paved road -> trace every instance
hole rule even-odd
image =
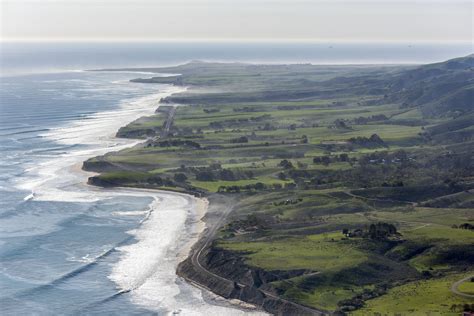
[[[474,298],[474,294],[472,294],[464,293],[458,290],[458,288],[461,284],[462,283],[468,281],[472,278],[474,278],[474,275],[470,275],[454,283],[453,284],[450,291],[457,295],[468,298]]]
[[[205,275],[209,275],[233,286],[234,285],[234,281],[223,277],[212,272],[208,270],[203,266],[201,265],[200,258],[204,250],[208,248],[213,239],[218,228],[221,227],[225,219],[232,210],[233,206],[227,206],[224,210],[220,216],[219,220],[213,225],[208,232],[204,243],[202,243],[201,247],[194,252],[191,258],[191,261],[194,267],[201,273]],[[262,293],[266,296],[285,303],[292,305],[313,315],[330,315],[327,311],[320,310],[308,307],[285,299],[278,296],[273,293],[257,288],[258,291]],[[238,286],[243,287],[249,287],[250,285],[243,284],[241,283],[237,283]]]

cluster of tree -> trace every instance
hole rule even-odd
[[[332,104],[332,106],[338,106],[336,107],[345,106],[348,104],[346,102],[338,101],[334,101],[330,104]]]
[[[277,109],[280,110],[286,111],[291,110],[296,110],[309,109],[320,108],[320,105],[307,104],[305,105],[291,105],[277,106]]]
[[[266,184],[258,182],[258,183],[239,186],[236,185],[232,186],[221,186],[218,188],[218,192],[223,193],[234,193],[253,192],[273,190],[273,191],[288,190],[292,190],[296,188],[296,184],[291,182],[292,183],[286,183],[283,185],[280,183]]]
[[[234,108],[233,111],[236,112],[256,112],[260,110],[260,109],[256,107],[252,107],[247,106],[240,108]]]
[[[303,158],[305,157],[305,153],[303,151],[299,151],[295,149],[294,149],[290,151],[283,151],[274,153],[274,158],[286,159],[297,158]],[[284,143],[283,141],[282,143]]]
[[[329,156],[329,155],[322,156],[318,156],[313,158],[313,163],[316,164],[322,164],[327,166],[331,163],[338,162],[353,162],[357,160],[354,158],[351,159],[348,154],[344,153],[340,153],[342,154]]]
[[[244,136],[242,136],[240,137],[234,138],[229,141],[232,143],[248,143],[248,137]]]
[[[297,126],[296,124],[291,124],[288,126],[288,130],[296,130]]]
[[[278,128],[278,127],[271,124],[267,122],[266,122],[262,128],[262,126],[258,126],[257,129],[267,131],[277,130]]]
[[[286,173],[288,173],[288,177],[296,181],[298,181],[298,179],[306,179],[311,177],[312,172],[302,169],[291,169]],[[280,175],[279,176],[280,178]]]
[[[463,314],[465,315],[472,315],[473,312],[474,314],[474,302],[473,304],[469,304],[465,303],[466,304],[452,304],[449,310],[455,313],[458,312],[465,312],[469,314]]]
[[[460,226],[455,225],[451,226],[454,228],[459,229],[474,230],[474,225],[473,225],[469,223],[464,223],[462,224],[458,225]]]
[[[219,122],[211,122],[209,123],[209,127],[213,128],[214,129],[220,129],[224,128],[224,124],[223,123],[218,121]]]
[[[396,187],[409,185],[416,181],[420,181],[422,175],[425,170],[417,168],[416,164],[404,165],[399,165],[393,164],[389,165],[379,164],[357,165],[350,169],[346,170],[310,170],[302,168],[291,168],[291,164],[283,163],[279,166],[285,169],[277,175],[282,180],[293,179],[295,183],[301,184],[305,183],[305,186],[314,187],[337,185],[338,187],[342,184],[349,187],[362,187],[366,188],[383,186]],[[327,164],[334,161],[325,157],[324,159],[317,159],[315,163],[323,163]],[[350,157],[349,163],[353,164],[354,160]]]
[[[339,311],[343,312],[350,312],[363,307],[365,305],[365,301],[382,295],[386,293],[388,286],[384,284],[380,284],[373,289],[365,289],[362,293],[355,296],[350,299],[342,300],[338,303]]]
[[[404,186],[404,182],[400,180],[396,181],[390,182],[386,182],[386,181],[381,184],[382,187],[402,187]]]
[[[300,161],[297,161],[297,164],[298,168],[302,169],[306,169],[308,166],[308,164]]]
[[[281,160],[279,164],[278,165],[278,166],[283,168],[284,169],[293,169],[294,167],[291,161],[290,161],[286,159],[282,160]]]
[[[251,170],[229,169],[222,168],[219,163],[208,167],[191,167],[186,169],[193,173],[194,173],[196,180],[201,181],[215,181],[219,180],[226,181],[235,181],[240,180],[249,179],[253,178],[254,174]]]
[[[187,178],[187,176],[183,173],[178,173],[174,174],[174,181],[179,182],[177,183],[182,183],[186,182]]]
[[[169,178],[164,178],[160,176],[156,175],[152,176],[147,179],[147,183],[151,184],[155,186],[175,186],[175,183]]]
[[[386,115],[382,114],[377,114],[379,115],[375,115],[368,117],[361,117],[355,118],[351,121],[355,124],[361,125],[366,124],[373,122],[384,121],[388,120],[388,118]]]
[[[156,142],[149,143],[148,147],[149,146],[158,147],[188,147],[198,149],[202,148],[200,144],[194,141],[188,140],[174,139],[170,139],[172,140],[167,140]]]
[[[372,134],[369,138],[365,137],[360,137],[362,136],[350,138],[348,141],[350,143],[359,146],[372,148],[370,147],[387,147],[386,143],[376,134]]]
[[[385,240],[391,237],[401,235],[397,231],[396,227],[392,224],[383,222],[379,222],[363,229],[356,229],[352,231],[346,228],[343,229],[342,232],[345,236],[350,237],[358,237],[367,238],[375,240]]]
[[[328,126],[328,128],[339,129],[352,129],[347,122],[349,121],[342,119],[336,119],[333,123],[332,125]]]
[[[254,122],[260,122],[265,120],[271,118],[271,115],[267,114],[262,115],[254,117],[246,118],[230,119],[221,121],[211,122],[209,124],[210,127],[216,129],[221,129],[225,127],[226,126],[235,126],[239,124],[249,123]]]
[[[204,112],[208,114],[220,112],[220,109],[214,109],[216,108],[209,109],[205,109],[207,108],[203,109]]]
[[[474,176],[474,159],[472,159],[472,149],[469,149],[469,146],[466,146],[466,151],[460,152],[449,151],[435,156],[431,156],[427,158],[424,165],[441,170],[445,170],[453,175],[461,174],[465,177]]]
[[[267,185],[264,184],[264,183],[258,182],[254,184],[249,184],[240,186],[234,185],[236,186],[221,186],[218,188],[218,192],[221,193],[234,193],[249,192],[253,192],[262,191],[267,189]]]
[[[374,187],[383,185],[384,182],[390,186],[399,186],[402,181],[404,186],[429,186],[435,184],[442,184],[446,192],[454,193],[470,187],[463,184],[465,179],[474,176],[474,161],[472,158],[472,153],[468,151],[464,153],[454,154],[448,154],[429,151],[424,152],[420,151],[415,154],[408,154],[403,151],[398,151],[394,153],[381,152],[365,155],[358,159],[359,164],[350,170],[342,171],[334,171],[331,177],[333,180],[346,182],[348,185],[356,187]],[[432,203],[424,203],[427,207]]]

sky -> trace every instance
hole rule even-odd
[[[288,0],[0,0],[0,40],[5,41],[152,41],[158,40],[173,41],[242,41],[346,41],[367,42],[378,41],[427,42],[473,41],[473,0]]]

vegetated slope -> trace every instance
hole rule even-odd
[[[425,129],[423,135],[429,140],[436,143],[442,144],[467,143],[473,140],[474,132],[474,112],[472,111],[456,118],[445,121],[431,126]]]
[[[428,117],[456,117],[473,111],[474,107],[474,55],[454,59],[439,63],[422,66],[414,69],[405,71],[392,81],[389,85],[388,100],[400,103],[405,107],[420,107],[423,114]]]
[[[202,251],[197,261],[213,273],[228,280],[232,291],[237,284],[248,285],[249,292],[240,298],[261,305],[255,298],[263,292],[310,307],[343,313],[366,308],[378,313],[396,312],[401,314],[439,312],[445,314],[458,312],[467,299],[453,295],[445,284],[463,277],[474,265],[474,250],[472,244],[474,169],[473,113],[466,104],[451,96],[462,92],[462,76],[466,75],[465,62],[449,62],[417,67],[266,65],[195,63],[153,71],[182,74],[165,79],[161,77],[137,80],[141,82],[172,82],[189,86],[188,92],[167,98],[156,115],[133,122],[119,132],[121,137],[140,137],[146,139],[144,145],[92,159],[85,163],[85,169],[103,172],[89,181],[95,184],[158,188],[234,197],[239,203],[210,246]],[[407,289],[411,291],[415,302],[406,309],[401,302],[387,311],[387,303]],[[436,296],[444,299],[413,307],[419,301],[426,301],[429,294],[416,289],[436,285]],[[161,133],[175,102],[179,104],[167,134]],[[440,100],[448,100],[456,104],[439,107],[436,103],[436,116],[425,110]],[[219,286],[196,274],[188,277],[213,289]],[[435,91],[437,97],[424,93],[440,82],[447,84]],[[407,93],[418,85],[423,85],[422,94]]]

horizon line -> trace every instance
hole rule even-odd
[[[337,43],[382,43],[391,44],[389,43],[418,44],[471,44],[474,48],[474,42],[471,40],[430,40],[416,39],[412,40],[404,39],[393,40],[381,39],[343,39],[299,38],[280,38],[276,39],[270,38],[235,38],[231,39],[227,38],[111,38],[56,38],[0,38],[0,43],[128,43],[132,42],[139,43],[164,43],[168,42],[175,43],[259,43],[324,43],[328,44]]]

